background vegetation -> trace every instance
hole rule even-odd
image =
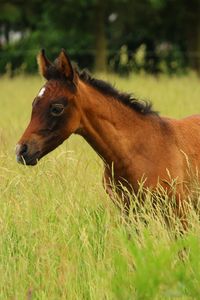
[[[180,224],[170,215],[173,229],[169,229],[163,220],[163,212],[159,205],[156,211],[152,209],[150,194],[147,198],[145,206],[127,221],[122,216],[105,193],[102,186],[102,163],[93,150],[79,136],[73,136],[55,151],[44,158],[34,167],[27,167],[17,164],[14,158],[15,145],[29,121],[32,101],[43,83],[40,78],[26,73],[35,73],[37,69],[35,58],[40,48],[46,48],[50,58],[54,59],[62,47],[66,48],[70,55],[80,66],[98,71],[103,77],[124,91],[133,92],[140,98],[153,100],[155,109],[168,116],[179,118],[191,114],[200,112],[200,88],[198,75],[200,71],[200,0],[111,0],[107,1],[95,0],[61,0],[57,1],[43,0],[0,0],[0,99],[1,107],[0,132],[0,299],[45,299],[146,300],[199,299],[200,291],[200,230],[199,217],[191,207],[188,217],[190,228],[184,236],[180,236]],[[119,73],[130,78],[119,77],[115,75],[105,75],[107,70],[109,74]],[[164,209],[169,200],[166,195],[165,203]],[[157,76],[151,76],[147,73],[152,73]],[[170,77],[165,74],[175,75]]]
[[[156,74],[160,72],[170,73],[184,73],[189,67],[200,73],[200,0],[194,0],[115,0],[104,1],[98,0],[62,0],[58,1],[44,0],[0,0],[0,73],[7,71],[11,75],[21,71],[36,72],[35,57],[39,48],[46,48],[51,58],[55,58],[62,47],[66,48],[72,58],[79,63],[81,67],[85,67],[99,71],[115,71],[125,74],[142,70]]]
[[[199,299],[200,291],[200,226],[198,217],[192,209],[188,218],[191,228],[182,238],[179,234],[178,220],[174,221],[174,229],[170,230],[163,221],[161,210],[152,210],[150,195],[145,206],[136,216],[130,216],[129,223],[121,217],[120,213],[105,193],[102,186],[102,163],[93,150],[79,136],[73,136],[61,146],[44,158],[34,167],[27,167],[17,164],[14,157],[14,147],[29,121],[32,100],[44,82],[37,77],[17,77],[11,80],[6,77],[1,78],[0,85],[1,112],[0,125],[0,279],[0,299],[49,299],[87,299],[100,300],[104,299],[143,300],[180,300]],[[115,76],[105,78],[123,90],[134,90],[137,96],[153,99],[155,109],[168,116],[180,117],[200,111],[199,95],[200,91],[199,79],[194,75],[170,78],[165,76],[158,78],[146,75],[134,76],[128,79],[120,79]]]

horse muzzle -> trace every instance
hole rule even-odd
[[[39,151],[36,149],[33,150],[31,145],[27,143],[18,143],[16,146],[15,152],[16,154],[16,158],[17,162],[26,165],[32,165],[32,166],[37,164],[37,163],[40,158],[40,151]]]

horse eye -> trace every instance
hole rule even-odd
[[[64,109],[64,106],[61,104],[53,104],[51,107],[51,114],[54,116],[59,116],[63,113]]]

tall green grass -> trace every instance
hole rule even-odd
[[[92,149],[79,136],[73,136],[60,147],[41,160],[36,167],[21,166],[15,162],[14,147],[29,121],[32,101],[44,81],[37,77],[19,77],[11,80],[5,77],[0,79],[0,103],[1,107],[0,120],[0,299],[100,299],[142,299],[200,299],[200,227],[198,217],[192,210],[189,218],[190,228],[186,234],[181,236],[177,233],[178,227],[170,230],[163,220],[161,211],[152,211],[150,195],[146,205],[137,216],[131,215],[128,221],[121,216],[119,211],[104,192],[101,182],[102,170],[102,163]],[[155,109],[168,116],[179,117],[200,112],[200,80],[192,74],[190,76],[178,78],[139,76],[133,76],[129,79],[120,79],[115,76],[109,76],[109,81],[124,91],[134,91],[135,95],[153,101]]]

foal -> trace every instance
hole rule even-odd
[[[41,73],[47,80],[32,103],[32,114],[30,123],[16,146],[17,161],[27,165],[35,165],[39,159],[57,147],[73,133],[81,135],[101,157],[105,163],[104,182],[105,187],[110,196],[113,196],[111,181],[117,186],[124,186],[131,191],[137,193],[141,179],[145,177],[144,187],[154,189],[160,184],[167,192],[169,189],[169,175],[178,182],[176,190],[177,202],[181,208],[187,185],[191,181],[187,171],[187,156],[193,169],[200,167],[200,116],[193,116],[180,120],[171,119],[159,116],[152,110],[150,105],[139,102],[127,94],[119,92],[107,83],[93,78],[86,72],[80,72],[73,67],[66,53],[63,49],[54,63],[48,61],[43,49],[38,56],[38,62]],[[125,197],[123,201],[125,206],[130,205]]]

